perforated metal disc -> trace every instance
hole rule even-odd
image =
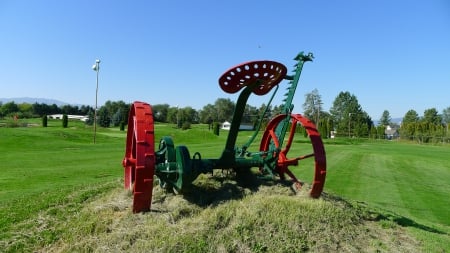
[[[263,95],[267,93],[275,86],[281,82],[286,75],[287,71],[286,67],[282,64],[274,61],[265,61],[253,61],[240,64],[227,70],[219,79],[219,85],[226,93],[235,93],[244,87],[252,84],[259,83],[253,92],[258,95]]]

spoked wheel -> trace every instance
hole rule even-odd
[[[290,115],[290,132],[287,140],[279,140],[276,131],[277,128],[282,121],[286,119],[286,115],[285,114],[279,115],[270,121],[262,138],[260,148],[261,151],[272,151],[268,155],[276,159],[274,168],[274,172],[279,174],[281,179],[285,179],[286,173],[298,186],[302,185],[288,167],[291,165],[298,165],[299,161],[310,158],[314,158],[314,172],[313,181],[311,187],[310,196],[316,198],[321,195],[325,181],[326,173],[326,159],[324,147],[320,135],[313,122],[299,114],[294,114]],[[305,153],[294,158],[288,158],[288,154],[294,139],[295,133],[299,123],[305,129],[313,149],[308,148],[301,152],[305,152]],[[285,145],[282,144],[286,141]]]
[[[151,204],[153,185],[153,181],[155,166],[154,131],[154,125],[151,107],[149,104],[141,102],[134,102],[129,111],[127,136],[125,156],[122,163],[125,169],[124,182],[124,188],[132,190],[133,196],[133,212],[136,213],[150,210]]]

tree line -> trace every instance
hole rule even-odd
[[[383,139],[386,138],[386,129],[388,126],[395,131],[398,137],[407,140],[415,140],[421,143],[436,141],[445,142],[450,142],[450,135],[448,131],[450,120],[450,106],[444,109],[441,114],[434,108],[425,109],[423,116],[419,116],[417,112],[412,109],[406,112],[400,126],[392,121],[388,110],[384,110],[381,115],[377,127],[371,118],[362,108],[358,101],[357,97],[349,92],[340,92],[333,102],[332,106],[328,112],[323,110],[321,96],[316,89],[305,95],[305,100],[303,107],[305,116],[315,122],[322,137],[328,138],[332,133],[336,136],[358,137]]]
[[[385,138],[385,131],[387,126],[397,129],[399,138],[414,140],[421,142],[429,142],[437,138],[447,138],[441,140],[448,140],[448,130],[450,121],[450,107],[443,110],[441,114],[434,108],[427,109],[421,117],[413,108],[404,115],[401,127],[392,122],[388,109],[384,110],[379,120],[379,124],[375,126],[373,121],[360,105],[356,96],[347,91],[340,92],[335,98],[329,111],[324,110],[322,100],[319,91],[315,89],[305,95],[305,101],[303,105],[303,115],[313,121],[316,125],[323,138],[337,137],[380,138]],[[168,104],[152,104],[154,121],[174,124],[180,128],[187,129],[192,124],[210,124],[217,122],[231,121],[236,104],[229,99],[219,98],[212,104],[208,104],[198,111],[189,106],[185,107],[172,106]],[[88,115],[89,119],[85,124],[93,124],[94,108],[90,106],[82,106],[64,105],[59,107],[55,104],[50,105],[37,103],[31,104],[25,103],[19,104],[9,102],[4,104],[0,103],[0,118],[15,116],[21,118],[41,117],[45,115],[60,114]],[[131,105],[122,101],[108,101],[97,110],[97,121],[100,127],[120,126],[127,123],[129,109]],[[268,123],[270,119],[281,112],[283,105],[269,105],[263,104],[258,107],[250,105],[246,105],[241,123],[255,126],[259,121],[263,121],[263,127]]]

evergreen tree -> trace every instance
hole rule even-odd
[[[99,126],[104,127],[110,127],[111,122],[111,118],[110,117],[107,109],[105,109],[107,108],[103,106],[98,110],[97,117],[97,121]]]
[[[419,117],[416,111],[412,109],[411,108],[404,116],[402,122],[402,124],[409,123],[414,123],[419,121]]]
[[[439,114],[438,116],[438,112],[435,108],[425,109],[424,114],[423,121],[427,123],[431,123],[437,125],[443,124],[442,123],[442,118]]]
[[[67,128],[68,126],[68,115],[66,114],[64,114],[62,120],[62,124],[63,128]]]
[[[358,136],[356,137],[368,136],[370,128],[372,127],[373,123],[371,119],[365,111],[363,111],[355,95],[353,95],[348,92],[340,92],[338,96],[336,97],[330,110],[331,117],[335,125],[338,135],[343,136]]]
[[[45,116],[42,116],[42,125],[43,127],[47,127],[48,120],[47,115],[43,115]]]
[[[391,125],[391,119],[392,121],[390,114],[388,110],[384,110],[380,119],[380,123],[379,124],[383,126],[386,126]]]

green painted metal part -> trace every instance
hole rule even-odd
[[[273,178],[277,175],[282,181],[288,176],[292,181],[297,189],[302,188],[303,182],[299,181],[289,167],[299,165],[301,161],[307,165],[312,163],[303,160],[313,158],[314,175],[311,185],[310,196],[316,198],[321,195],[325,181],[326,173],[326,160],[325,151],[319,132],[313,122],[299,114],[292,114],[293,108],[293,99],[304,63],[313,59],[313,55],[301,52],[295,57],[296,63],[293,75],[287,75],[287,69],[283,64],[269,60],[246,62],[238,65],[227,70],[219,79],[219,85],[225,92],[234,93],[241,91],[238,98],[226,143],[221,155],[216,159],[203,159],[200,153],[195,152],[192,156],[186,146],[175,146],[173,139],[169,136],[162,137],[159,143],[159,147],[155,150],[153,112],[150,104],[144,102],[136,101],[130,106],[125,154],[122,164],[124,168],[124,187],[133,191],[133,212],[139,212],[151,210],[151,202],[155,175],[162,188],[177,193],[187,191],[198,176],[203,173],[211,173],[216,169],[232,169],[236,174],[237,180],[244,183],[251,168],[259,168],[258,176]],[[248,100],[251,94],[262,96],[274,90],[267,106],[262,115],[266,113],[275,95],[279,89],[279,83],[284,80],[289,80],[287,91],[283,100],[282,113],[276,116],[269,121],[263,132],[258,150],[254,153],[248,150],[259,133],[262,123],[262,116],[252,137],[241,147],[236,147],[236,143],[242,118]],[[297,126],[302,126],[309,141],[291,155],[289,151],[297,132]]]
[[[247,149],[254,140],[259,131],[261,121],[258,125],[257,130],[247,143],[240,148],[236,148],[236,142],[238,135],[242,117],[249,97],[254,90],[261,87],[261,83],[258,80],[244,87],[240,94],[237,101],[225,147],[221,155],[218,159],[203,159],[199,153],[195,153],[192,158],[186,146],[175,146],[171,137],[166,136],[161,139],[158,151],[156,153],[156,163],[155,174],[159,179],[161,187],[178,192],[182,192],[188,189],[192,182],[202,173],[209,173],[216,169],[236,169],[258,167],[268,171],[270,175],[273,175],[276,163],[276,159],[266,155],[274,152],[275,147],[271,147],[268,152],[248,152]],[[283,78],[289,80],[289,86],[285,95],[283,107],[283,113],[290,115],[293,109],[292,103],[304,63],[308,61],[312,61],[313,56],[310,52],[307,56],[302,52],[295,57],[296,62],[293,76],[285,75]],[[290,118],[288,116],[276,129],[276,134],[281,142],[286,134]],[[268,106],[269,106],[278,88],[277,84],[275,91],[270,99]],[[234,90],[240,87],[232,87]]]
[[[301,52],[293,59],[297,61],[295,65],[294,75],[290,76],[286,76],[285,79],[289,80],[290,85],[287,90],[285,96],[282,112],[283,114],[290,115],[292,112],[294,107],[292,103],[298,84],[303,67],[304,63],[308,61],[312,61],[314,59],[312,52],[305,56],[303,52]],[[280,146],[282,146],[284,138],[286,134],[290,119],[289,117],[286,117],[285,122],[277,126],[275,133],[278,138],[280,142]]]

